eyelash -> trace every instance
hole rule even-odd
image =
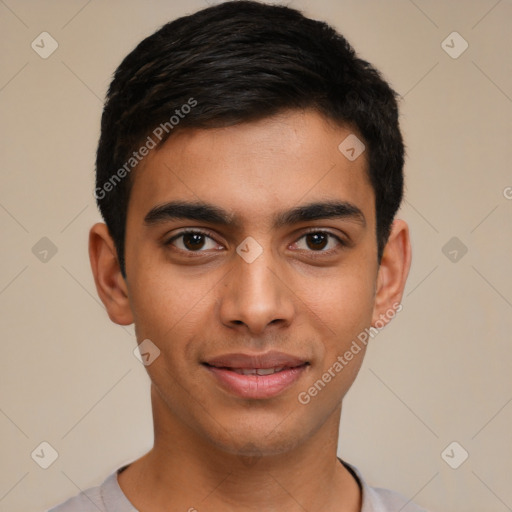
[[[328,231],[319,229],[312,228],[300,236],[294,243],[296,243],[300,240],[311,234],[324,234],[331,238],[334,238],[338,243],[341,248],[349,246],[349,243],[338,236]],[[184,236],[191,234],[198,234],[211,239],[211,240],[216,241],[209,232],[197,229],[199,230],[185,230],[174,235],[163,244],[166,246],[172,246],[174,241]],[[326,250],[320,250],[316,251],[311,249],[306,251],[311,253],[315,257],[326,255],[330,255],[338,251],[339,247],[334,249]],[[207,251],[201,250],[195,251],[185,250],[174,247],[177,251],[183,252],[191,256],[199,255]]]

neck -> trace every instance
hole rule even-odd
[[[262,454],[255,445],[248,445],[243,453],[229,453],[205,439],[173,416],[153,386],[152,397],[155,434],[154,448],[132,464],[117,477],[122,490],[135,507],[142,512],[150,512],[160,510],[224,512],[254,512],[258,511],[303,512],[307,510],[321,510],[327,512],[359,512],[361,507],[360,491],[356,481],[336,457],[341,405],[333,412],[327,422],[305,442],[281,453]]]

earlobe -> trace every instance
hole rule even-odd
[[[401,220],[395,220],[392,225],[391,232],[384,250],[378,273],[377,282],[377,286],[374,309],[372,319],[372,326],[379,325],[388,323],[402,307],[401,301],[411,263],[411,247],[408,227],[405,221]]]
[[[121,272],[115,246],[106,225],[102,223],[97,223],[91,228],[89,236],[89,254],[91,266],[98,294],[104,305],[111,320],[116,323],[122,325],[128,325],[133,323],[133,317],[130,306],[126,282]]]

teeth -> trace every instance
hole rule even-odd
[[[265,369],[261,368],[255,369],[233,369],[231,370],[237,373],[245,375],[270,375],[283,370],[285,368],[283,367],[279,367],[275,368],[271,368]]]

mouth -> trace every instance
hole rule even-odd
[[[309,365],[309,363],[305,363],[301,365],[293,366],[281,366],[274,368],[232,368],[228,366],[217,366],[206,363],[202,363],[211,368],[216,368],[221,370],[225,370],[237,373],[241,375],[272,375],[286,370],[290,370],[294,368],[298,368]]]
[[[262,399],[274,397],[280,394],[295,383],[311,364],[306,360],[278,352],[269,352],[264,354],[251,355],[247,354],[227,354],[202,363],[216,381],[224,390],[243,398]]]
[[[221,355],[204,361],[207,365],[219,368],[227,368],[237,370],[279,370],[285,368],[292,368],[310,363],[305,359],[282,352],[274,351],[269,351],[265,353],[250,354],[244,353],[233,353]]]
[[[270,375],[286,370],[291,369],[291,367],[266,368],[238,368],[220,367],[223,369],[235,372],[242,375],[257,375],[259,376]]]

